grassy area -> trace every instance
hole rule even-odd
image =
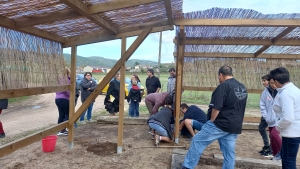
[[[9,103],[13,103],[23,101],[29,98],[29,96],[20,96],[22,97],[13,98],[9,98],[8,101]]]
[[[208,91],[184,91],[183,94],[182,98],[182,102],[193,104],[208,105],[210,101],[212,92]],[[253,94],[251,92],[248,96],[247,104],[247,108],[250,108],[259,109],[259,104],[260,94]],[[169,76],[169,74],[168,73],[164,73],[160,75],[160,80],[162,85],[162,89],[161,91],[165,92],[167,88],[167,80]],[[141,81],[141,83],[145,88],[145,83],[147,76],[147,74],[145,73],[138,73],[138,75]],[[92,74],[94,75],[92,76],[98,80],[104,77],[107,74],[99,73],[97,74]],[[126,77],[131,78],[132,73],[128,73],[127,72]]]

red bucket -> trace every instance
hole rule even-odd
[[[42,148],[45,153],[47,152],[51,152],[55,150],[57,137],[56,135],[52,135],[48,136],[42,139]]]

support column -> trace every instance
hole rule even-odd
[[[180,26],[180,31],[178,35],[178,39],[179,41],[177,50],[176,67],[176,78],[175,97],[175,111],[176,115],[175,120],[175,143],[178,144],[179,142],[179,124],[180,108],[181,100],[182,88],[183,62],[184,54],[185,38],[184,27],[182,26]]]
[[[72,46],[71,49],[71,73],[70,77],[71,81],[70,86],[70,94],[69,111],[69,119],[71,119],[75,112],[75,97],[76,91],[75,93],[76,87],[76,60],[77,50],[77,46]],[[73,149],[74,141],[74,122],[68,125],[68,135],[69,149]]]
[[[125,66],[126,62],[125,61],[121,67],[120,76],[121,77],[120,81],[120,85],[119,110],[118,128],[118,138],[117,149],[117,153],[120,154],[122,153],[123,138],[124,120],[124,109],[125,91],[125,87],[124,89],[125,83]],[[126,37],[122,37],[121,53],[121,57],[126,51]]]

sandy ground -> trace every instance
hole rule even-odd
[[[148,127],[145,125],[128,125],[124,126],[124,151],[121,156],[116,154],[117,132],[117,125],[107,125],[92,123],[80,126],[75,131],[75,145],[73,150],[68,149],[67,137],[59,137],[55,151],[51,153],[43,153],[41,147],[41,142],[35,143],[0,159],[1,168],[27,168],[43,168],[47,169],[58,168],[114,168],[169,168],[171,163],[172,149],[134,149],[134,147],[145,146],[152,146],[153,142],[147,132]],[[38,96],[34,96],[29,99],[17,104],[11,104],[8,109],[4,111],[0,118],[3,123],[6,134],[8,138],[13,138],[14,136],[51,125],[56,124],[58,115],[57,109],[54,102],[55,94],[45,94]],[[237,156],[261,159],[266,159],[257,153],[261,149],[262,141],[257,131],[244,131],[238,138],[236,151]],[[203,155],[211,158],[214,153],[221,153],[217,141],[207,148]],[[103,104],[104,96],[100,95],[96,100],[93,111],[98,112],[103,111]],[[245,113],[254,116],[260,116],[259,111],[254,109],[250,109]],[[206,166],[201,169],[206,169],[222,168],[219,166]],[[184,138],[180,138],[180,144],[190,144]],[[80,100],[76,108],[81,106]],[[205,110],[207,106],[199,106]],[[171,145],[165,143],[161,145]]]

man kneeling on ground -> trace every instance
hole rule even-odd
[[[189,106],[185,103],[182,103],[180,106],[180,110],[184,115],[183,119],[180,122],[179,130],[181,130],[181,134],[189,138],[189,137],[193,137],[195,134],[194,129],[195,131],[195,129],[199,131],[201,130],[203,125],[207,122],[207,116],[203,110],[194,105]],[[189,133],[186,132],[186,128],[189,132]]]

